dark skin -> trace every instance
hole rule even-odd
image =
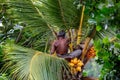
[[[59,38],[53,42],[51,48],[51,53],[52,55],[55,51],[56,53],[57,54],[62,54],[60,55],[65,54],[69,53],[68,52],[69,44],[70,40],[66,38],[63,37],[65,36],[61,37],[57,37]]]

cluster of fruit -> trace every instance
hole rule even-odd
[[[71,60],[69,64],[69,65],[71,69],[71,73],[76,74],[76,73],[81,71],[81,67],[83,66],[83,62],[80,60],[76,58],[75,58]]]
[[[92,58],[96,56],[96,52],[94,48],[95,47],[91,47],[88,52],[87,54],[87,58]]]

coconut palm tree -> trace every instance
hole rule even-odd
[[[24,80],[28,79],[33,80],[33,79],[38,80],[62,80],[62,74],[63,74],[62,70],[63,68],[68,75],[69,68],[65,60],[57,58],[58,57],[53,57],[46,54],[40,53],[42,52],[37,52],[33,50],[23,49],[25,48],[16,47],[16,48],[12,45],[13,46],[9,46],[9,48],[13,48],[10,51],[6,52],[6,56],[4,58],[8,63],[5,64],[2,69],[3,72],[11,70],[10,71],[10,75],[12,79]],[[31,44],[31,41],[33,41],[32,44],[33,44],[37,44],[33,42],[39,41],[39,43],[38,42],[37,46],[39,45],[40,51],[44,51],[43,49],[47,48],[46,47],[46,42],[47,40],[48,42],[52,35],[52,28],[57,28],[65,26],[67,30],[68,22],[66,26],[66,23],[62,20],[65,20],[61,17],[65,17],[61,15],[61,10],[57,13],[60,7],[60,3],[62,2],[55,1],[59,4],[55,4],[59,7],[57,8],[55,13],[60,16],[60,19],[58,19],[58,22],[54,22],[58,24],[53,24],[53,22],[50,24],[47,17],[49,15],[44,12],[46,7],[44,7],[42,6],[48,5],[48,7],[52,7],[48,4],[45,4],[48,2],[43,2],[46,3],[41,5],[37,4],[42,2],[43,1],[35,2],[37,1],[33,2],[32,0],[29,1],[25,0],[22,2],[18,0],[19,1],[8,1],[7,4],[8,5],[14,9],[10,8],[7,10],[10,19],[15,19],[15,21],[20,23],[25,24],[25,26],[23,30],[24,31],[23,34],[28,33],[30,33],[30,35],[24,36],[23,37],[21,41],[21,45],[25,45]],[[70,1],[72,5],[73,2],[74,1]],[[71,10],[74,14],[77,10],[75,12]],[[35,68],[35,66],[39,68],[40,69]],[[21,13],[25,13],[23,14],[21,16]],[[31,47],[35,48],[34,47],[35,45]],[[38,56],[38,60],[36,60],[37,58]],[[9,68],[7,67],[11,67],[11,69]],[[75,13],[73,16],[73,18],[75,14],[76,15]],[[68,7],[67,7],[65,8],[70,8]],[[76,8],[74,7],[73,7],[74,9]],[[68,14],[70,15],[71,14],[67,13]],[[41,58],[39,57],[40,55],[41,57]],[[40,61],[41,63],[41,64],[39,63]],[[24,56],[25,58],[22,57]],[[50,59],[55,59],[53,60]],[[23,66],[20,65],[25,65]],[[42,69],[43,71],[40,70]],[[45,68],[46,70],[44,71]],[[47,16],[45,16],[46,14]],[[55,19],[54,21],[56,21]],[[71,23],[70,21],[69,23]],[[54,38],[53,36],[52,38]],[[8,49],[8,47],[6,48]],[[6,49],[5,51],[7,51]],[[58,59],[58,61],[56,60]],[[41,65],[41,69],[40,67]],[[50,74],[49,72],[50,70]],[[52,12],[53,14],[53,11]],[[13,16],[10,16],[11,15]],[[72,19],[71,20],[72,22]],[[65,25],[62,25],[63,24]],[[40,40],[37,40],[38,39]],[[24,40],[26,41],[23,41]],[[20,56],[17,56],[18,55]],[[26,63],[23,63],[24,62]],[[33,63],[35,64],[32,64]],[[46,65],[46,68],[45,67]],[[32,70],[33,69],[35,70]],[[37,72],[34,72],[35,71]],[[37,74],[39,75],[36,75]]]
[[[63,29],[67,31],[71,31],[69,30],[74,29],[78,32],[77,36],[79,36],[77,45],[81,42],[79,41],[85,40],[86,42],[85,47],[83,51],[82,59],[84,60],[84,56],[85,56],[87,51],[88,45],[93,38],[95,39],[94,40],[102,38],[108,35],[114,36],[114,34],[110,27],[107,27],[107,29],[102,29],[101,26],[98,26],[97,21],[91,20],[91,17],[86,11],[90,12],[89,8],[84,4],[83,6],[84,1],[82,2],[77,1],[73,0],[10,0],[6,0],[4,4],[5,4],[9,7],[6,9],[7,17],[8,15],[11,20],[14,20],[14,24],[18,24],[23,26],[23,29],[20,30],[19,33],[15,39],[16,43],[23,46],[31,48],[33,48],[31,49],[23,48],[18,46],[13,45],[6,48],[13,48],[9,50],[11,51],[4,50],[6,51],[5,60],[7,62],[4,66],[2,70],[5,72],[10,70],[11,75],[9,76],[12,76],[12,79],[25,80],[29,79],[30,80],[61,80],[62,78],[62,72],[58,72],[61,71],[63,67],[65,71],[65,73],[68,73],[69,69],[67,64],[65,60],[42,53],[48,51],[49,51],[49,41],[55,38],[54,33],[55,35],[54,30],[59,30]],[[33,50],[32,49],[34,49],[41,51],[42,52],[40,52]],[[87,3],[91,4],[90,0]],[[100,17],[99,14],[96,16]],[[85,12],[85,16],[84,16],[84,12]],[[105,23],[101,23],[102,25]],[[84,20],[83,21],[83,16],[84,18]],[[98,22],[100,22],[99,19]]]

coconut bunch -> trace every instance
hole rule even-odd
[[[96,56],[96,52],[94,48],[95,47],[91,47],[88,52],[87,54],[87,58],[94,58]]]
[[[71,68],[71,73],[76,74],[76,73],[81,71],[81,67],[84,65],[82,61],[76,58],[75,58],[71,59],[71,61],[69,62],[70,70]]]

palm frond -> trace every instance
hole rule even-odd
[[[51,27],[53,28],[57,26],[59,28],[68,29],[74,27],[74,28],[79,26],[80,10],[77,10],[76,6],[72,3],[74,3],[74,0],[54,0],[56,1],[48,0],[39,0],[41,1],[35,0],[37,1],[31,0],[9,0],[11,1],[6,1],[10,7],[11,8],[7,9],[7,13],[11,19],[12,19],[20,23],[25,24],[24,28],[22,33],[23,35],[21,39],[19,42],[20,45],[25,43],[24,47],[30,47],[34,49],[41,50],[39,51],[44,51],[43,48],[45,48],[45,42],[50,41],[51,38],[55,38],[54,37],[50,28]],[[41,36],[43,35],[47,35],[45,37]],[[35,44],[33,43],[37,43],[37,45]],[[43,47],[40,47],[41,46]]]
[[[95,37],[94,38],[95,40],[100,39],[102,39],[106,37],[112,38],[116,36],[116,34],[114,30],[112,28],[108,27],[105,31],[105,29],[100,30],[102,31],[97,31]]]
[[[44,53],[40,52],[30,49],[25,48],[15,45],[11,44],[13,45],[9,45],[5,46],[5,51],[7,51],[5,55],[4,60],[6,62],[3,67],[2,70],[2,72],[10,71],[11,72],[10,76],[12,77],[12,80],[62,80],[62,74],[63,74],[62,70],[66,71],[66,73],[69,73],[69,68],[66,61],[64,59],[53,56],[46,54],[42,54]]]
[[[8,14],[10,19],[14,20],[17,25],[17,23],[20,24],[25,24],[23,25],[24,27],[22,33],[22,35],[20,36],[22,36],[18,43],[18,44],[22,45],[26,47],[30,47],[34,49],[41,50],[39,51],[44,51],[43,48],[45,48],[45,42],[47,42],[47,40],[52,38],[55,37],[52,34],[52,32],[48,25],[48,24],[43,18],[43,16],[42,16],[40,11],[36,6],[32,0],[12,0],[8,1],[5,2],[9,3],[7,5],[11,8],[7,9],[7,14]],[[45,36],[43,38],[43,35],[47,35]],[[53,37],[51,37],[52,35]],[[34,44],[35,43],[37,44]]]
[[[40,0],[40,1],[42,4],[41,8],[40,6],[39,8],[41,12],[42,12],[45,17],[45,19],[49,24],[60,27],[65,29],[65,28],[67,29],[73,27],[78,27],[79,25],[79,19],[80,21],[79,17],[80,19],[79,15],[80,17],[80,12],[73,3],[74,3],[74,0],[53,0],[55,1],[51,0]]]

